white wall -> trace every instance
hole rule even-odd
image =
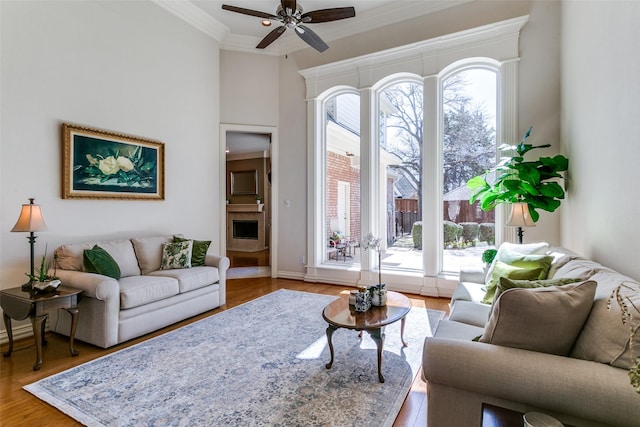
[[[634,278],[640,279],[640,228],[637,223],[640,216],[640,180],[638,128],[640,117],[640,26],[640,3],[635,1],[598,1],[586,2],[564,1],[562,9],[562,141],[570,159],[569,195],[563,214],[562,229],[563,245]]]
[[[36,257],[41,256],[47,244],[50,252],[59,244],[77,241],[179,232],[200,239],[212,239],[214,252],[219,243],[218,210],[219,203],[217,167],[219,155],[219,48],[216,42],[151,2],[131,1],[41,1],[1,1],[0,5],[2,62],[0,72],[1,89],[0,178],[0,281],[3,288],[17,286],[25,281],[24,273],[29,270],[29,248],[24,233],[10,233],[23,204],[32,196],[42,206],[49,231],[38,233]],[[158,140],[165,143],[166,200],[162,201],[61,200],[61,148],[60,125],[63,121]]]

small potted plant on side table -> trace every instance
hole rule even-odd
[[[55,275],[55,270],[57,266],[57,258],[54,254],[54,272],[53,276],[49,275],[48,273],[51,263],[46,258],[47,247],[45,248],[45,252],[41,259],[40,268],[36,270],[36,274],[32,275],[28,273],[25,273],[30,279],[28,283],[22,286],[22,291],[37,292],[48,292],[55,291],[61,282]]]

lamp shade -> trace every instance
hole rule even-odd
[[[510,226],[529,227],[533,227],[536,225],[530,216],[528,205],[527,203],[514,203],[507,221],[506,225]]]
[[[33,203],[34,199],[30,199],[30,204],[23,204],[21,212],[17,222],[10,232],[27,232],[46,231],[47,229],[40,206]]]

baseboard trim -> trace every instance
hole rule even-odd
[[[33,336],[33,327],[29,324],[17,326],[12,328],[14,342],[21,339],[26,338]],[[0,331],[0,344],[8,343],[9,340],[8,335],[6,330],[2,330],[4,331]]]

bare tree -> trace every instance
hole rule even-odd
[[[401,160],[401,164],[392,166],[396,169],[404,171],[407,178],[412,181],[417,190],[418,198],[418,209],[420,214],[422,195],[423,121],[424,103],[423,85],[415,83],[401,83],[388,88],[384,92],[385,97],[395,112],[387,115],[386,129],[395,131],[393,137],[386,141],[386,150],[390,153],[395,155]],[[471,101],[462,91],[466,83],[461,74],[456,74],[444,82],[443,101],[447,108],[461,110]]]

